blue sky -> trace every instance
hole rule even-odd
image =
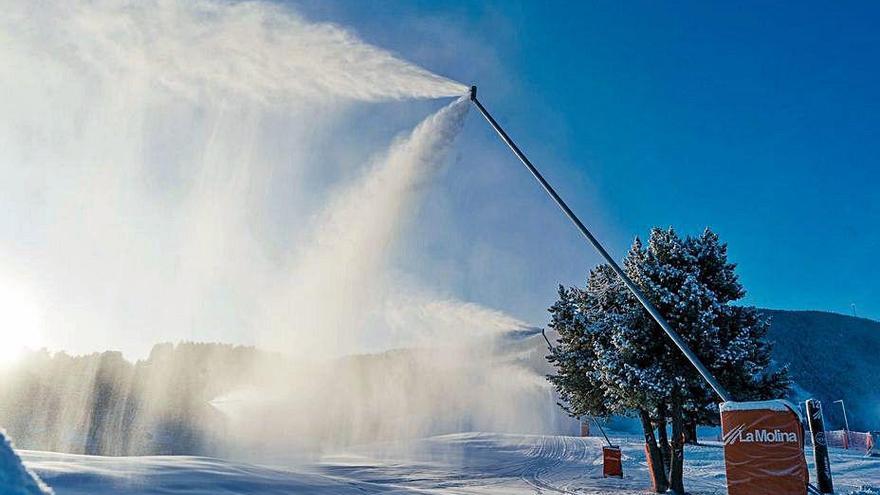
[[[880,143],[875,134],[880,126],[878,4],[850,2],[844,5],[739,3],[724,5],[695,2],[411,2],[313,2],[293,2],[307,18],[343,24],[367,40],[459,81],[478,83],[483,101],[612,251],[622,255],[634,235],[645,235],[651,226],[673,226],[683,233],[695,233],[709,225],[726,240],[749,294],[746,303],[773,308],[826,310],[850,314],[854,302],[861,317],[880,318],[878,268],[873,255],[880,248],[877,159]],[[439,265],[450,267],[438,283],[465,297],[540,323],[556,283],[578,283],[597,260],[475,112],[459,142],[460,156],[432,193],[419,221],[430,223],[443,216],[445,230],[431,239],[432,228],[417,225],[409,248],[411,269],[430,256],[432,262],[421,276],[429,278]],[[438,201],[445,202],[445,215],[430,211]]]

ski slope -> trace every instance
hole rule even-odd
[[[125,457],[115,458],[26,451],[20,453],[26,464],[60,495],[111,494],[151,495],[282,494],[509,494],[643,494],[649,484],[640,437],[615,437],[611,439],[622,445],[625,478],[608,480],[601,476],[601,439],[558,436],[465,433],[432,437],[405,443],[384,443],[358,447],[293,468],[270,467],[210,458],[181,456]],[[718,444],[689,446],[686,455],[687,489],[693,494],[725,494],[722,451]],[[880,486],[880,458],[866,458],[856,452],[836,450],[832,454],[832,467],[838,493],[848,493],[864,485]]]

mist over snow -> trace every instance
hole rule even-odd
[[[386,277],[388,255],[404,219],[416,209],[420,186],[433,175],[462,126],[469,104],[468,99],[460,98],[427,118],[408,135],[395,141],[387,152],[379,156],[363,176],[334,192],[312,223],[310,238],[306,241],[292,267],[289,280],[283,280],[286,290],[279,290],[266,313],[270,323],[259,328],[278,329],[290,321],[303,330],[295,335],[296,342],[289,342],[291,334],[272,330],[267,337],[273,349],[278,345],[277,339],[288,342],[287,347],[306,345],[314,356],[329,345],[332,349],[355,350],[359,332],[363,332],[365,319],[373,318],[384,309],[384,303],[394,282]]]

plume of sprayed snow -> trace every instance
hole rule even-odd
[[[7,495],[52,495],[54,492],[42,482],[38,476],[25,467],[20,458],[15,451],[11,442],[6,438],[4,430],[0,430],[0,493]]]
[[[461,338],[491,337],[515,330],[529,328],[526,323],[502,312],[476,304],[448,298],[444,299],[425,295],[416,295],[411,294],[394,294],[386,300],[384,309],[389,328],[397,334],[399,341],[413,345],[438,344],[442,343],[447,344]]]
[[[313,352],[352,352],[358,334],[363,331],[366,321],[382,313],[388,294],[386,258],[407,214],[418,206],[416,199],[420,185],[431,178],[444,159],[449,148],[462,127],[469,104],[465,98],[460,98],[423,120],[410,134],[396,140],[385,154],[378,158],[364,176],[335,194],[315,220],[311,239],[293,263],[287,290],[278,291],[281,301],[274,300],[267,311],[269,339],[285,338],[291,333],[284,325],[295,325],[296,345]],[[278,347],[278,342],[270,342],[270,347]]]
[[[245,341],[258,332],[260,345],[289,353],[338,355],[362,350],[385,335],[385,347],[430,344],[408,358],[378,359],[367,376],[355,363],[339,376],[333,362],[297,370],[263,370],[268,388],[257,395],[282,397],[283,407],[259,407],[251,398],[242,433],[271,440],[284,430],[308,443],[340,443],[474,428],[540,431],[545,412],[533,405],[547,394],[545,382],[494,354],[493,345],[450,347],[462,335],[490,335],[523,325],[505,315],[445,297],[401,295],[386,265],[395,241],[418,202],[420,188],[434,175],[461,126],[469,104],[462,98],[431,116],[373,160],[362,176],[324,193],[318,206],[307,199],[309,173],[321,175],[340,122],[355,102],[463,94],[466,87],[411,65],[361,41],[338,26],[309,23],[287,9],[265,3],[134,1],[0,2],[0,151],[0,255],[29,273],[27,282],[40,286],[48,308],[45,326],[52,345],[83,353],[101,347],[144,350],[158,341],[194,339]],[[56,415],[78,417],[90,407],[82,393],[72,393]],[[160,397],[174,382],[173,370],[161,370],[144,395]],[[72,389],[90,389],[94,376],[76,384]],[[146,402],[160,411],[171,406]],[[279,209],[286,217],[266,218]],[[197,327],[212,333],[192,336]]]
[[[357,101],[459,95],[465,87],[401,60],[334,25],[309,23],[288,8],[263,2],[193,1],[122,1],[20,2],[0,0],[0,114],[0,255],[0,271],[10,286],[37,286],[48,310],[45,323],[48,345],[78,352],[93,350],[94,343],[144,352],[157,341],[208,338],[201,329],[213,329],[217,338],[250,341],[261,312],[283,314],[287,303],[276,291],[287,292],[291,265],[306,276],[324,268],[308,268],[289,252],[314,243],[302,227],[315,210],[334,211],[311,199],[315,176],[326,182],[326,162],[335,159],[333,136],[352,129],[341,121]],[[394,207],[401,182],[385,192],[376,184],[408,171],[390,169],[360,188]],[[387,227],[375,223],[364,251],[364,265],[379,257]],[[419,150],[398,146],[397,159],[427,159],[434,150]],[[334,249],[348,265],[357,253],[342,246]],[[428,145],[442,148],[448,137],[437,131]],[[352,146],[348,155],[360,156],[376,149]],[[12,276],[5,265],[21,267],[22,276]],[[266,306],[266,300],[283,305],[276,311]],[[324,249],[332,232],[316,243]],[[359,208],[342,204],[348,214]],[[378,221],[362,215],[363,222]]]
[[[310,23],[284,7],[265,2],[230,2],[218,0],[177,1],[173,0],[118,1],[98,0],[62,2],[2,2],[4,15],[0,24],[12,42],[20,42],[49,52],[62,63],[77,66],[98,76],[118,81],[134,78],[145,84],[159,86],[192,98],[203,96],[249,98],[266,103],[283,104],[298,98],[316,99],[337,97],[365,101],[413,98],[433,98],[462,95],[467,90],[465,86],[402,60],[386,51],[366,43],[339,26],[323,23]]]
[[[226,417],[229,433],[225,439],[233,449],[223,455],[264,461],[280,455],[281,460],[290,460],[290,456],[308,458],[334,452],[341,447],[357,444],[403,440],[456,432],[475,431],[546,433],[556,432],[561,423],[552,390],[539,372],[524,363],[517,346],[512,347],[502,338],[479,338],[458,336],[432,345],[302,364],[293,373],[275,366],[256,370],[257,386],[240,389],[213,400],[212,405]],[[480,323],[468,322],[473,328]]]

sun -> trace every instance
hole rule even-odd
[[[0,363],[7,363],[16,359],[25,348],[35,348],[40,347],[43,327],[43,310],[33,295],[23,288],[17,286],[7,279],[0,278]]]

